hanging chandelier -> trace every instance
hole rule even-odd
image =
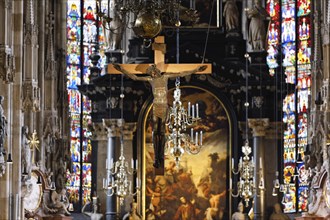
[[[120,155],[118,161],[113,162],[113,158],[110,159],[110,167],[108,167],[108,160],[106,163],[107,177],[103,181],[103,188],[105,191],[107,196],[111,196],[116,195],[119,200],[121,205],[125,204],[124,203],[124,199],[128,196],[132,196],[136,195],[139,189],[139,182],[137,177],[136,180],[136,186],[134,192],[134,184],[132,180],[135,173],[137,173],[138,164],[138,160],[134,161],[132,158],[130,166],[129,163],[126,159],[124,155],[123,124],[124,124],[123,115],[123,103],[124,95],[123,78],[122,74],[121,85],[121,92],[120,96],[121,100],[121,123],[120,128],[121,126],[120,150]]]
[[[124,26],[131,27],[136,35],[143,38],[148,41],[157,36],[164,26],[174,26],[179,27],[181,24],[179,14],[182,14],[186,18],[186,22],[193,24],[197,22],[199,18],[198,19],[197,11],[191,8],[189,9],[184,9],[180,5],[181,0],[166,0],[162,1],[150,0],[109,0],[107,8],[105,9],[99,7],[98,11],[98,15],[102,20],[103,25],[110,30],[113,22],[119,18]],[[178,11],[183,10],[183,13],[182,13]]]
[[[192,127],[193,124],[200,120],[199,113],[199,109],[198,104],[192,106],[189,101],[187,110],[182,106],[181,97],[180,82],[178,77],[175,82],[176,87],[174,91],[174,97],[173,106],[169,110],[169,114],[166,125],[170,134],[169,134],[166,146],[165,147],[165,152],[175,158],[175,162],[177,167],[179,166],[179,163],[184,152],[188,152],[190,154],[198,154],[202,147],[202,143],[203,135],[202,131],[195,133]],[[185,133],[188,127],[190,127],[190,135]],[[196,109],[196,114],[194,113]]]
[[[233,197],[241,197],[244,201],[247,208],[249,206],[249,202],[257,193],[257,189],[261,190],[265,189],[264,179],[262,175],[262,162],[260,157],[260,170],[259,183],[257,187],[256,182],[254,175],[255,171],[255,164],[253,160],[253,156],[249,157],[252,152],[252,148],[249,146],[248,135],[248,109],[249,105],[248,98],[248,64],[249,54],[245,54],[246,64],[246,69],[245,73],[246,83],[245,87],[246,91],[246,101],[244,104],[245,108],[245,114],[246,120],[245,127],[246,139],[244,144],[242,147],[242,152],[244,156],[240,157],[237,170],[235,170],[235,162],[233,157],[232,160],[232,174],[240,176],[239,181],[237,183],[237,194],[234,193],[232,187],[232,179],[230,179],[230,187],[231,193]]]

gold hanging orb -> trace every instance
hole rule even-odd
[[[135,23],[133,27],[133,32],[134,30],[135,34],[142,38],[151,39],[157,36],[160,32],[162,28],[162,25],[161,20],[155,13],[148,11],[142,10],[138,15],[135,21]]]

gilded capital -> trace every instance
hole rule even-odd
[[[248,125],[252,130],[252,134],[254,137],[261,136],[265,136],[266,134],[267,129],[269,126],[269,119],[267,118],[261,118],[259,119],[248,119]]]

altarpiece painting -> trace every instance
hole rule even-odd
[[[228,219],[229,213],[229,197],[227,189],[229,176],[228,167],[228,160],[231,156],[231,122],[226,109],[220,99],[208,91],[197,87],[183,87],[181,90],[182,96],[181,100],[186,109],[188,103],[188,99],[191,104],[198,103],[201,120],[194,126],[194,130],[199,132],[203,130],[203,146],[200,152],[196,155],[190,155],[185,152],[180,162],[180,166],[176,167],[174,160],[170,155],[165,153],[165,172],[164,176],[155,176],[153,167],[154,153],[152,142],[152,105],[149,106],[143,123],[144,133],[142,137],[144,144],[142,155],[143,164],[142,183],[142,212],[144,215],[144,219],[194,219],[198,220],[211,219]],[[173,102],[173,90],[168,95],[169,104]]]

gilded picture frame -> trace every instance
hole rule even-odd
[[[231,175],[229,171],[229,158],[231,158],[232,132],[232,122],[227,109],[221,100],[214,94],[202,88],[193,86],[181,87],[183,105],[187,107],[188,100],[193,104],[198,102],[202,120],[193,128],[197,130],[203,130],[204,134],[203,139],[203,147],[199,154],[195,155],[188,155],[187,153],[182,157],[179,168],[175,166],[174,159],[165,154],[165,176],[157,176],[154,174],[153,161],[154,158],[151,133],[152,129],[152,103],[146,107],[142,128],[142,150],[141,155],[142,163],[142,167],[141,177],[142,181],[140,206],[142,211],[143,219],[148,220],[157,217],[161,219],[181,219],[182,211],[184,205],[190,205],[189,211],[194,213],[194,219],[204,219],[211,216],[215,219],[228,219],[231,212],[231,199],[228,191],[229,179]],[[168,96],[170,106],[173,99],[173,91],[169,91]]]

